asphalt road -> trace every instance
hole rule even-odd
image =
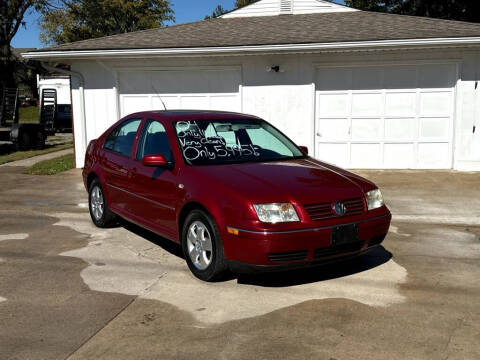
[[[90,222],[84,190],[79,169],[49,177],[22,175],[22,167],[0,167],[0,359],[301,359],[480,359],[480,174],[445,172],[360,172],[380,185],[394,216],[391,230],[382,247],[362,257],[334,265],[293,273],[243,277],[209,285],[196,280],[189,272],[176,245],[130,224],[107,230],[96,229]]]

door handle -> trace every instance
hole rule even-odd
[[[318,132],[316,134],[318,137],[322,137],[322,133]]]

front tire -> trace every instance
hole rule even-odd
[[[97,227],[102,228],[106,228],[110,227],[115,224],[117,219],[115,214],[111,212],[108,206],[104,192],[99,179],[97,178],[92,181],[89,190],[89,208],[90,214],[92,221]]]
[[[181,241],[183,253],[190,271],[201,280],[211,282],[221,280],[226,276],[227,268],[222,243],[218,229],[212,217],[203,211],[199,210],[194,210],[188,214],[183,225]]]

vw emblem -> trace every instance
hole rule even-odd
[[[347,209],[343,202],[336,201],[333,205],[333,208],[335,212],[338,216],[341,216],[345,215]]]

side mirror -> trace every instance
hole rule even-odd
[[[171,163],[170,163],[166,160],[164,156],[159,154],[160,155],[148,155],[144,156],[142,160],[142,164],[145,166],[152,167],[171,167]]]
[[[308,147],[304,146],[298,146],[301,151],[306,155],[308,155]]]

